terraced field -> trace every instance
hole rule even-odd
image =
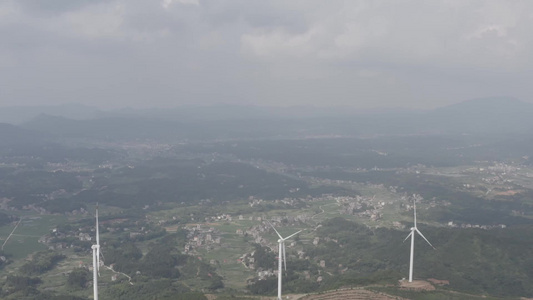
[[[313,295],[309,295],[299,298],[299,300],[333,300],[337,299],[348,300],[405,300],[407,299],[396,296],[386,295],[388,294],[374,292],[362,289],[342,289],[344,290],[339,290],[322,294]]]

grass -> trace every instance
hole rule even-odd
[[[201,250],[200,255],[206,263],[213,259],[218,261],[217,272],[224,277],[225,284],[226,286],[238,289],[242,289],[246,287],[246,282],[245,278],[247,278],[253,274],[253,270],[249,270],[240,262],[238,260],[243,254],[248,253],[253,250],[252,249],[251,245],[244,241],[242,237],[236,235],[233,230],[233,234],[227,234],[222,237],[222,247],[209,251]]]
[[[54,227],[67,221],[67,217],[55,215],[20,215],[23,219],[13,234],[4,247],[4,252],[9,255],[15,260],[24,258],[34,252],[46,249],[46,245],[37,242],[40,237],[50,232]],[[1,244],[3,243],[16,225],[12,224],[0,227]]]
[[[218,261],[217,272],[224,278],[225,286],[231,288],[239,290],[243,290],[247,284],[246,280],[255,275],[255,270],[247,269],[242,263],[238,261],[245,253],[249,253],[253,251],[252,240],[246,241],[243,237],[236,234],[236,229],[246,229],[252,225],[260,223],[258,221],[240,220],[235,220],[231,222],[221,222],[214,227],[220,231],[222,238],[221,243],[221,247],[208,251],[203,249],[199,251],[200,255],[206,263],[213,259]],[[287,236],[301,229],[307,228],[287,227],[276,228],[282,236]],[[278,238],[273,231],[261,235],[275,248]],[[302,232],[304,235],[306,232]]]

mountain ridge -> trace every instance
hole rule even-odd
[[[359,112],[346,110],[337,116],[333,113],[336,107],[322,113],[314,113],[312,109],[295,117],[291,117],[292,111],[284,111],[278,108],[247,106],[217,106],[196,108],[182,111],[178,108],[161,113],[158,109],[119,114],[113,113],[102,113],[98,117],[87,119],[74,119],[63,116],[41,114],[22,124],[22,128],[65,137],[128,139],[140,138],[166,140],[206,138],[259,138],[338,135],[336,136],[355,136],[393,134],[480,134],[484,135],[527,134],[533,129],[533,104],[509,97],[492,97],[469,100],[425,112],[415,111],[388,111],[363,114]]]

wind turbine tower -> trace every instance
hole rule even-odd
[[[282,264],[284,264],[285,272],[286,270],[286,259],[285,246],[284,242],[302,231],[302,230],[292,234],[285,238],[284,239],[269,221],[270,226],[271,226],[279,237],[278,242],[279,249],[278,256],[278,300],[282,300],[281,292],[282,290]]]
[[[99,250],[99,245],[92,245],[93,255],[93,294],[94,294],[93,298],[94,300],[98,300],[98,283],[97,258],[97,254]]]
[[[435,248],[424,236],[417,228],[416,221],[416,200],[413,201],[414,205],[413,204],[414,212],[414,225],[411,229],[411,231],[409,235],[405,238],[404,243],[410,236],[411,238],[411,242],[410,259],[409,278],[409,282],[412,282],[413,274],[413,270],[414,250],[414,242],[415,234],[418,233],[434,250]]]
[[[98,300],[98,277],[100,276],[99,272],[100,260],[100,255],[99,230],[98,209],[98,202],[96,205],[96,245],[92,245],[93,259],[93,291],[94,295],[93,298],[94,300]]]

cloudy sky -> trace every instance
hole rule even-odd
[[[104,108],[135,107],[172,107],[185,104],[225,103],[255,105],[347,105],[363,108],[398,107],[426,109],[450,104],[472,98],[503,95],[533,102],[533,1],[402,0],[381,1],[293,0],[0,0],[0,106],[80,103]]]

